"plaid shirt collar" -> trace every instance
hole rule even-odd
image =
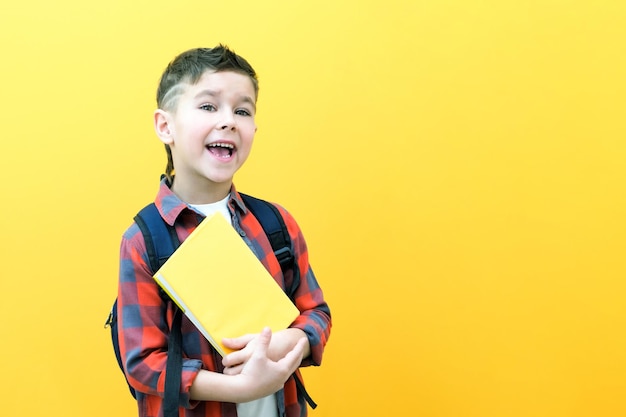
[[[180,199],[171,189],[166,178],[164,176],[161,180],[155,203],[158,210],[165,221],[172,227],[181,213],[186,210],[192,210],[189,205]],[[231,185],[230,196],[228,203],[229,207],[233,207],[239,210],[244,214],[247,213],[247,209],[244,204],[239,194],[236,190],[234,184]]]

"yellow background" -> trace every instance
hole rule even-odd
[[[513,1],[496,0],[259,2],[123,1],[4,1],[0,7],[2,167],[0,353],[2,416],[133,416],[137,413],[114,359],[104,321],[116,292],[118,241],[137,210],[154,197],[166,157],[150,125],[156,87],[161,70],[174,55],[188,48],[226,43],[248,59],[260,74],[259,129],[252,158],[236,178],[237,188],[281,203],[297,217],[309,242],[313,265],[334,313],[334,327],[322,368],[305,370],[310,392],[320,405],[312,416],[545,417],[626,415],[625,192],[626,2],[573,0]]]

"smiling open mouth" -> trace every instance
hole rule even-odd
[[[235,149],[234,145],[226,143],[213,143],[206,146],[209,151],[215,156],[219,158],[224,159],[228,158],[232,156]]]

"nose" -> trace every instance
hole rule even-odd
[[[221,131],[222,130],[232,130],[234,131],[236,129],[236,125],[232,112],[228,111],[229,112],[224,112],[222,118],[219,123],[218,125]]]

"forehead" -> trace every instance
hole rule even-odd
[[[186,83],[184,86],[184,95],[188,96],[205,95],[225,97],[236,97],[245,98],[254,102],[257,100],[253,83],[249,76],[231,71],[221,71],[217,72],[209,70],[203,73],[196,83]]]

